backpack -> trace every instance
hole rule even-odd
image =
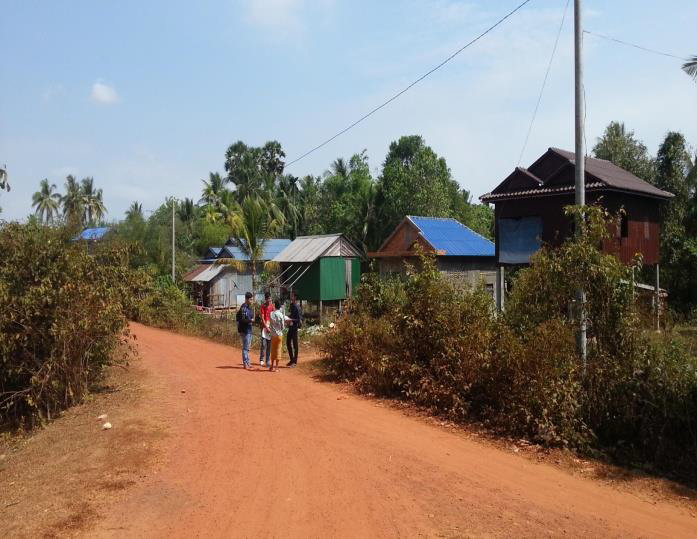
[[[236,320],[238,323],[242,322],[243,318],[242,308],[245,306],[243,305],[241,306],[240,306],[236,314]]]

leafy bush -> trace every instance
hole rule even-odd
[[[127,341],[127,325],[126,312],[133,307],[132,299],[133,280],[125,262],[128,254],[119,248],[101,250],[94,255],[89,255],[84,244],[71,242],[69,230],[16,224],[2,224],[0,231],[0,349],[0,424],[31,424],[37,420],[49,419],[62,409],[80,400],[90,384],[115,357],[117,352]]]
[[[625,461],[682,472],[683,477],[697,478],[697,363],[691,343],[672,334],[656,336],[643,327],[631,289],[630,269],[598,249],[614,220],[600,208],[588,208],[583,238],[571,240],[555,250],[545,248],[534,256],[531,267],[518,271],[506,314],[498,317],[485,290],[459,288],[437,271],[434,260],[424,256],[419,272],[410,271],[404,279],[366,277],[344,316],[321,343],[329,375],[356,382],[362,390],[408,399],[456,421],[479,420],[497,430],[522,436],[548,445],[603,449]],[[576,317],[570,316],[576,289],[581,286],[586,290],[589,345],[587,363],[582,364],[575,352]]]

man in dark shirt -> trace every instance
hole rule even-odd
[[[297,366],[298,354],[298,331],[302,325],[302,309],[298,303],[298,299],[296,294],[292,291],[291,296],[290,317],[291,321],[289,327],[287,335],[287,347],[290,360],[286,366],[293,367]]]
[[[237,316],[238,328],[242,343],[242,354],[243,364],[245,369],[251,369],[249,353],[252,341],[252,334],[254,318],[254,314],[252,306],[252,293],[248,292],[245,295],[245,302],[240,308]]]

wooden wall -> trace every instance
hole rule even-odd
[[[653,265],[660,261],[660,228],[659,209],[661,202],[655,199],[627,194],[608,192],[589,192],[586,198],[588,204],[599,203],[615,214],[621,208],[626,209],[628,237],[621,237],[621,229],[614,231],[613,237],[604,242],[603,249],[607,252],[618,255],[624,263],[630,264],[636,253],[642,253],[645,264]],[[570,193],[565,195],[546,196],[497,202],[495,207],[496,225],[496,253],[498,261],[499,247],[498,219],[503,218],[513,218],[538,216],[542,218],[543,226],[542,242],[551,245],[558,245],[573,233],[573,227],[569,218],[565,216],[563,210],[564,206],[574,204],[574,194]]]

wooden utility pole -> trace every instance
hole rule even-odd
[[[583,37],[581,0],[574,0],[574,39],[575,61],[575,205],[580,206],[585,206],[585,159],[584,136],[584,114],[582,45]],[[584,364],[584,370],[587,354],[585,306],[585,292],[581,286],[576,292],[576,300],[579,323],[579,328],[577,336],[577,351]],[[576,236],[580,236],[583,232],[583,216],[578,216],[575,229]]]

